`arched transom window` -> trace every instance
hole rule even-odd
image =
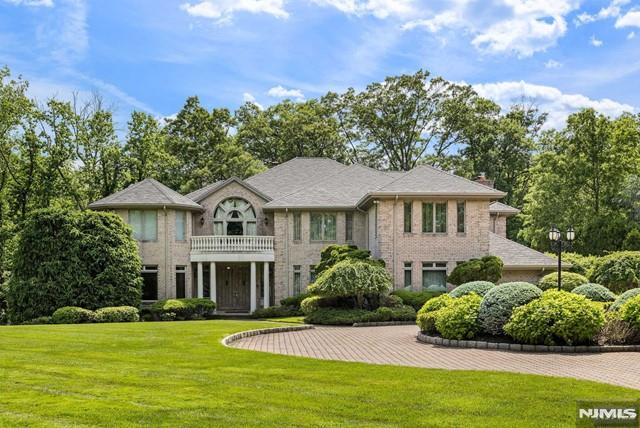
[[[248,202],[243,199],[237,198],[229,198],[220,203],[216,208],[214,215],[214,235],[257,235],[256,224],[256,215],[254,209]]]

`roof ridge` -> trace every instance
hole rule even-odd
[[[435,171],[441,174],[447,175],[447,176],[456,178],[456,179],[471,183],[476,186],[481,186],[484,188],[490,189],[496,191],[500,190],[479,183],[473,180],[454,174],[450,172],[444,171],[431,165],[426,164],[422,164],[411,170],[412,171],[420,167],[425,167]]]
[[[150,183],[160,192],[167,198],[169,199],[170,203],[176,203],[179,201],[176,201],[173,195],[167,193],[166,190],[167,189],[173,192],[179,194],[177,195],[185,197],[172,189],[169,188],[156,180],[152,178],[148,178],[144,180],[149,180]]]

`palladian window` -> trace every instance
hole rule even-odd
[[[214,235],[246,235],[253,236],[257,235],[257,224],[255,212],[253,208],[247,201],[237,198],[230,198],[219,204],[214,213]]]

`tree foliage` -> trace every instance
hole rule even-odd
[[[320,261],[315,268],[316,275],[320,275],[325,271],[341,261],[346,260],[355,260],[368,261],[384,267],[384,260],[371,260],[371,252],[368,250],[360,249],[354,245],[347,245],[333,244],[324,248],[321,252],[321,257]]]

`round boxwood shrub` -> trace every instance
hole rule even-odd
[[[56,309],[67,306],[76,306],[91,309],[112,306],[140,306],[142,280],[140,275],[141,263],[136,242],[131,235],[131,228],[117,215],[112,213],[88,211],[75,211],[50,208],[34,211],[27,216],[18,235],[17,244],[13,257],[13,269],[9,280],[7,294],[8,314],[11,321],[17,323],[38,317],[51,315]]]
[[[121,306],[117,307],[109,307],[101,308],[95,311],[96,322],[105,323],[137,322],[140,318],[138,309],[130,306]]]
[[[96,316],[94,312],[80,307],[66,306],[68,307],[63,307],[56,310],[51,317],[51,322],[55,324],[68,324],[91,323],[96,321]]]
[[[573,289],[571,293],[582,295],[593,301],[602,302],[610,302],[615,300],[617,296],[605,287],[601,285],[593,283],[588,283],[579,286]]]
[[[311,294],[327,297],[348,297],[353,296],[355,299],[355,304],[357,308],[364,308],[367,297],[374,297],[377,302],[379,296],[388,292],[392,283],[391,277],[385,268],[379,265],[364,261],[348,259],[337,263],[330,268],[324,271],[308,289]]]
[[[625,303],[630,299],[636,296],[640,296],[640,288],[635,288],[628,290],[618,296],[618,297],[610,307],[608,311],[616,311]]]
[[[454,299],[448,294],[444,294],[428,300],[418,312],[416,320],[420,330],[426,333],[432,334],[437,332],[435,324],[439,311],[451,303]]]
[[[482,300],[479,311],[478,318],[481,328],[486,332],[490,334],[497,335],[503,334],[503,326],[509,319],[514,309],[519,306],[526,304],[542,295],[542,291],[534,285],[526,282],[513,282],[502,284],[491,289],[486,293]]]
[[[615,293],[622,293],[629,289],[640,286],[640,252],[636,251],[622,251],[620,252],[614,252],[599,258],[596,262],[592,274],[592,281],[603,285]]]
[[[516,341],[527,344],[535,344],[556,345],[560,344],[575,345],[589,342],[600,330],[603,326],[605,321],[604,312],[598,305],[592,302],[584,296],[563,291],[549,290],[543,293],[542,297],[514,310],[510,320],[504,327],[504,331]]]
[[[640,295],[639,295],[629,299],[629,300],[620,307],[619,311],[621,319],[629,323],[633,326],[640,331]]]
[[[561,274],[562,282],[562,289],[566,291],[571,291],[575,288],[581,285],[589,283],[589,280],[585,277],[579,274],[571,272],[567,272],[563,271]],[[538,287],[543,290],[556,289],[556,291],[558,286],[557,279],[557,271],[544,276],[539,282]]]
[[[477,334],[480,329],[477,318],[482,297],[474,293],[472,293],[452,300],[447,306],[439,310],[435,322],[435,326],[437,330],[444,338],[461,340],[464,339],[471,339]]]
[[[457,287],[449,293],[453,298],[458,298],[471,293],[475,293],[480,296],[484,296],[491,288],[495,287],[494,283],[486,281],[473,281],[461,285]]]
[[[479,259],[471,259],[456,266],[447,279],[448,282],[455,285],[459,285],[473,281],[487,281],[495,283],[499,281],[502,276],[503,266],[503,262],[499,257],[493,256],[486,256]]]

